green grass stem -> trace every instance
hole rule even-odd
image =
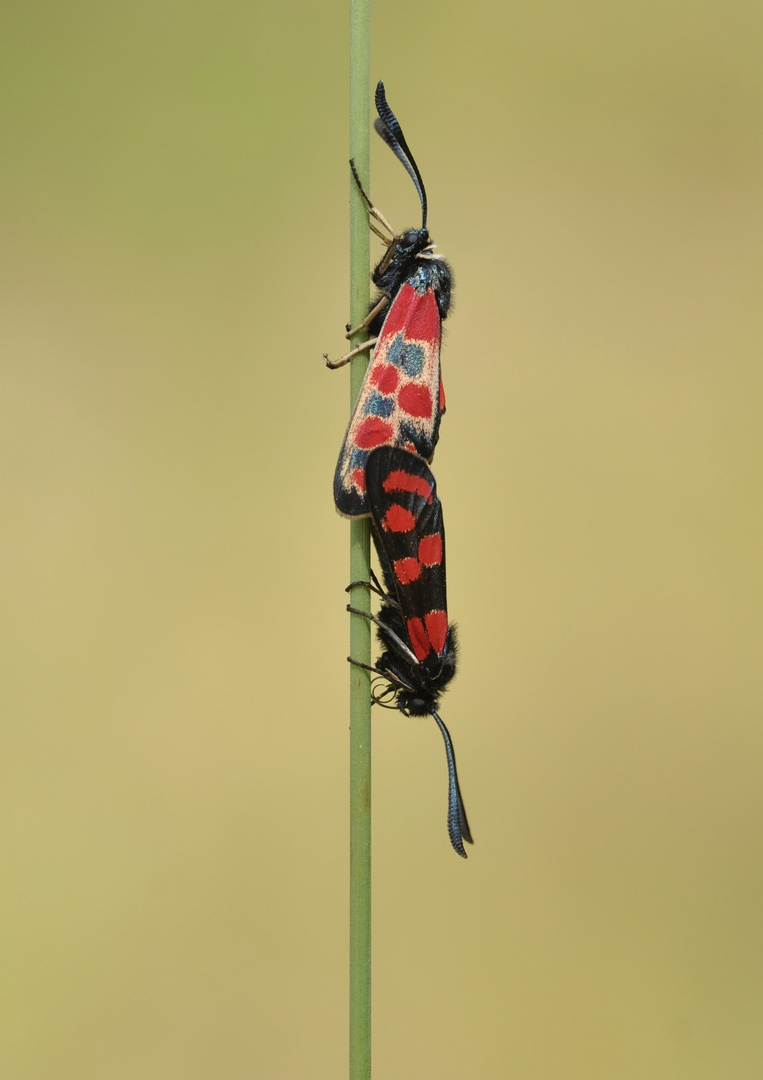
[[[349,1038],[350,1080],[369,1080],[371,1073],[371,719],[370,672],[350,664],[350,907]],[[370,155],[370,23],[369,0],[350,0],[350,153],[365,189],[369,191]],[[350,324],[356,326],[364,319],[369,307],[369,255],[370,239],[366,206],[350,176]],[[350,522],[350,581],[370,581],[370,530],[368,518]],[[371,663],[371,623],[360,616],[350,615],[350,657],[366,665]],[[368,362],[368,353],[362,353],[351,361],[350,384],[351,410],[354,406]],[[370,610],[370,592],[366,586],[353,587],[350,604],[362,610]],[[361,343],[368,335],[364,332],[352,338],[351,348]]]

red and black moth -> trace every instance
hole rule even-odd
[[[447,612],[444,527],[441,503],[436,492],[435,478],[425,461],[408,450],[387,446],[370,451],[366,464],[367,492],[370,508],[373,535],[387,590],[375,589],[383,599],[378,617],[350,606],[350,611],[373,620],[383,650],[373,669],[385,678],[398,708],[406,715],[434,717],[444,739],[448,768],[448,834],[454,850],[466,859],[463,841],[473,843],[459,787],[454,750],[449,733],[437,711],[440,696],[455,675],[457,650],[455,627],[449,625]]]
[[[371,275],[379,291],[363,324],[372,334],[370,340],[337,362],[326,361],[329,367],[338,367],[362,349],[373,348],[371,360],[343,441],[334,477],[334,501],[341,515],[352,518],[370,515],[366,486],[366,462],[372,449],[385,445],[408,448],[427,461],[431,461],[438,439],[440,420],[446,406],[440,372],[441,325],[451,306],[452,274],[442,255],[436,254],[427,229],[427,198],[421,175],[394,114],[387,103],[383,83],[378,82],[375,100],[379,117],[375,123],[376,130],[400,160],[416,186],[422,209],[422,226],[397,236],[357,182],[371,215],[390,232],[389,240],[371,223],[371,229],[387,243],[387,251]],[[349,338],[362,327],[347,330]]]

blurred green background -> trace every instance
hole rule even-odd
[[[763,1073],[763,736],[761,443],[763,11],[758,2],[388,3],[373,10],[372,77],[383,77],[429,188],[431,234],[453,265],[458,290],[442,359],[449,406],[435,465],[448,531],[449,602],[463,639],[460,675],[444,701],[476,844],[467,864],[447,844],[445,756],[435,724],[377,710],[374,720],[374,1076],[507,1080],[757,1080]],[[341,352],[347,309],[347,12],[345,4],[95,3],[6,4],[0,17],[2,288],[2,1027],[0,1076],[9,1080],[319,1080],[346,1075],[347,847],[347,526],[333,511],[330,483],[349,408],[347,372],[326,372],[320,354]],[[418,224],[418,202],[403,169],[375,138],[372,195],[398,229]]]

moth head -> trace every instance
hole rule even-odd
[[[431,259],[437,257],[431,254],[432,245],[426,228],[409,230],[401,235],[393,238],[386,253],[374,272],[374,280],[377,285],[384,287],[388,284],[387,275],[392,266],[392,280],[397,280],[399,273],[409,267],[414,259],[419,258]]]

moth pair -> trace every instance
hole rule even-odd
[[[415,184],[422,207],[422,226],[397,236],[357,182],[371,216],[391,234],[389,239],[371,223],[371,227],[388,245],[371,278],[380,291],[364,323],[372,337],[362,348],[374,349],[342,446],[334,477],[334,501],[340,513],[350,518],[369,516],[385,588],[374,578],[371,589],[382,598],[378,616],[352,607],[347,609],[374,622],[382,651],[373,670],[385,678],[387,687],[373,699],[382,704],[390,697],[405,715],[432,715],[444,739],[448,767],[448,834],[455,851],[466,859],[463,841],[472,842],[458,782],[454,752],[449,733],[437,711],[440,696],[455,674],[457,649],[455,629],[447,620],[444,517],[429,464],[434,454],[445,404],[440,371],[441,322],[447,317],[451,299],[451,272],[443,257],[436,253],[427,230],[427,200],[422,178],[380,82],[376,89],[377,131],[402,163]],[[328,366],[337,368],[359,350],[355,351]]]

